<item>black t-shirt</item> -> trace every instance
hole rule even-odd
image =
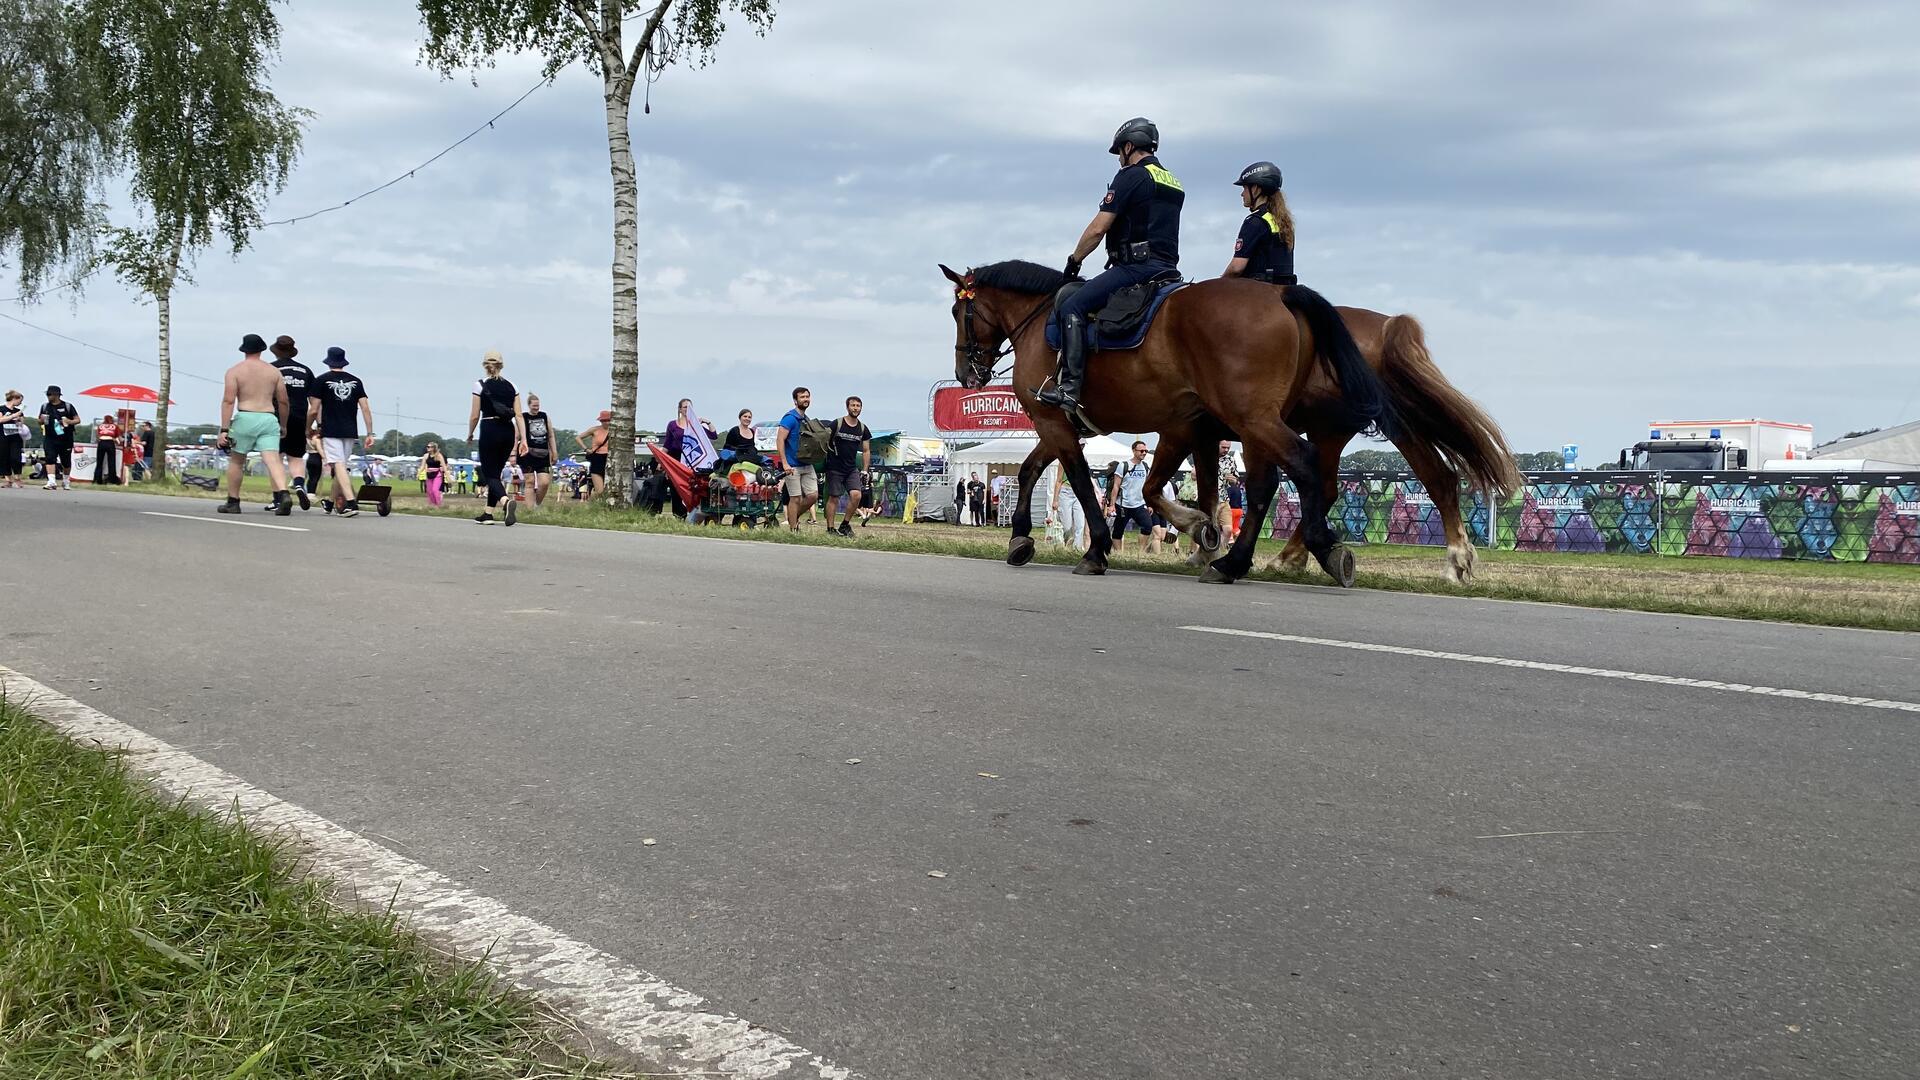
[[[51,443],[60,443],[71,442],[74,437],[73,427],[78,418],[77,409],[69,402],[63,401],[57,404],[50,402],[43,403],[38,412],[38,418],[42,428],[44,441]]]
[[[982,482],[978,480],[972,480],[967,485],[971,502],[980,502],[984,500],[986,489],[986,485]]]
[[[476,381],[473,392],[480,400],[482,418],[492,420],[510,420],[513,415],[514,400],[518,392],[511,382],[501,377],[492,377]]]
[[[858,465],[862,444],[871,439],[870,429],[863,423],[857,420],[849,427],[844,418],[834,421],[832,427],[832,444],[826,465],[829,471],[846,473],[854,471]]]
[[[1281,236],[1278,220],[1270,211],[1258,211],[1250,214],[1243,222],[1234,246],[1234,257],[1247,259],[1246,276],[1267,274],[1280,277],[1293,275],[1293,252]]]
[[[140,438],[143,444],[145,457],[149,462],[153,461],[157,442],[157,431],[151,429],[140,433]]]
[[[1177,266],[1180,213],[1184,202],[1184,190],[1179,180],[1161,166],[1156,156],[1148,155],[1135,164],[1121,169],[1110,183],[1100,206],[1101,211],[1114,213],[1117,219],[1107,233],[1107,248],[1115,262],[1129,261],[1120,257],[1128,245],[1143,242],[1148,243],[1151,261]]]
[[[550,422],[545,411],[523,413],[523,419],[526,441],[531,452],[551,456],[551,433]]]
[[[294,359],[276,359],[272,363],[280,372],[288,397],[288,415],[284,418],[286,431],[289,436],[304,438],[309,399],[316,376],[310,368]]]
[[[742,433],[737,425],[729,429],[723,444],[723,449],[733,451],[737,457],[744,456],[754,456],[758,454],[755,436],[748,434]]]
[[[368,397],[362,381],[355,375],[340,369],[333,369],[315,379],[312,394],[320,399],[321,407],[321,433],[324,438],[356,438],[359,434],[357,404]]]

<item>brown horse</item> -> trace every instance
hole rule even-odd
[[[1472,579],[1476,555],[1459,509],[1461,484],[1502,499],[1521,482],[1503,433],[1487,414],[1449,382],[1434,363],[1419,322],[1412,315],[1388,315],[1367,309],[1340,306],[1336,308],[1370,367],[1380,376],[1400,429],[1391,440],[1432,499],[1446,535],[1448,579],[1463,585]],[[1342,398],[1341,387],[1323,367],[1317,367],[1288,422],[1306,435],[1318,458],[1323,488],[1329,507],[1338,490],[1337,466],[1345,447],[1361,430]],[[1217,463],[1207,452],[1193,454],[1199,512],[1182,519],[1183,503],[1159,510],[1190,533],[1196,543],[1189,563],[1200,567],[1217,556],[1221,540],[1211,522],[1218,498]],[[1270,562],[1269,568],[1303,569],[1307,558],[1303,517],[1283,551]],[[1055,459],[1044,443],[1037,447],[1023,471],[1036,477]],[[1163,457],[1174,445],[1211,446],[1198,433],[1170,441],[1162,434]],[[1229,431],[1207,432],[1213,439],[1233,437]],[[1249,529],[1259,530],[1264,522],[1249,518]]]
[[[1315,452],[1285,420],[1323,364],[1340,390],[1339,409],[1354,427],[1376,426],[1389,435],[1397,430],[1382,387],[1333,307],[1310,288],[1287,285],[1276,305],[1269,285],[1240,279],[1216,279],[1193,284],[1169,297],[1139,348],[1091,355],[1083,395],[1087,419],[1106,430],[1155,431],[1162,437],[1146,485],[1147,501],[1181,529],[1214,529],[1201,512],[1164,498],[1164,486],[1199,440],[1230,436],[1242,442],[1249,470],[1247,514],[1263,521],[1284,470],[1301,495],[1304,546],[1342,586],[1353,582],[1353,557],[1326,526],[1328,499]],[[1061,271],[1014,260],[976,268],[964,275],[940,266],[955,288],[956,379],[974,389],[990,381],[1004,341],[1014,351],[1013,387],[1039,434],[1041,448],[1024,463],[1008,561],[1018,566],[1032,559],[1030,494],[1048,457],[1061,462],[1090,523],[1091,546],[1075,573],[1104,574],[1111,542],[1074,425],[1062,411],[1041,405],[1032,395],[1053,375],[1056,354],[1044,341],[1044,318],[1066,277]],[[1202,581],[1231,582],[1251,571],[1256,530],[1249,530],[1203,572]],[[1208,489],[1218,485],[1211,453],[1197,454],[1196,479]]]

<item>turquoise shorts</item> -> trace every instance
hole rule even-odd
[[[274,413],[251,412],[241,411],[234,414],[230,423],[229,435],[232,443],[231,452],[246,454],[257,450],[262,453],[278,452],[281,440],[281,426],[278,417]]]

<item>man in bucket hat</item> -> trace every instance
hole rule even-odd
[[[333,346],[328,349],[325,360],[328,371],[316,379],[312,394],[318,401],[323,460],[333,479],[333,506],[338,515],[350,517],[359,513],[349,466],[356,439],[361,438],[357,420],[364,419],[367,433],[364,437],[364,448],[370,451],[374,443],[372,411],[364,385],[356,375],[346,372],[348,361],[344,348]]]
[[[273,499],[270,509],[280,517],[290,514],[292,504],[287,491],[287,475],[279,452],[288,408],[286,389],[278,371],[262,357],[268,346],[258,334],[246,334],[239,347],[244,359],[229,368],[224,377],[219,446],[228,453],[228,497],[217,513],[240,514],[240,493],[249,453],[258,450],[272,482]]]

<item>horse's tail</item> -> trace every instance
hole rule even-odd
[[[1369,365],[1339,313],[1325,298],[1311,288],[1296,284],[1283,287],[1283,296],[1287,307],[1304,320],[1314,339],[1319,358],[1327,364],[1340,387],[1346,404],[1353,414],[1356,428],[1389,439],[1395,438],[1400,427],[1394,406],[1380,378]]]
[[[1423,328],[1412,315],[1392,315],[1385,324],[1382,377],[1392,405],[1408,437],[1430,446],[1455,473],[1467,479],[1472,488],[1505,497],[1521,487],[1521,478],[1501,428],[1476,403],[1453,387],[1435,365],[1425,342]]]

